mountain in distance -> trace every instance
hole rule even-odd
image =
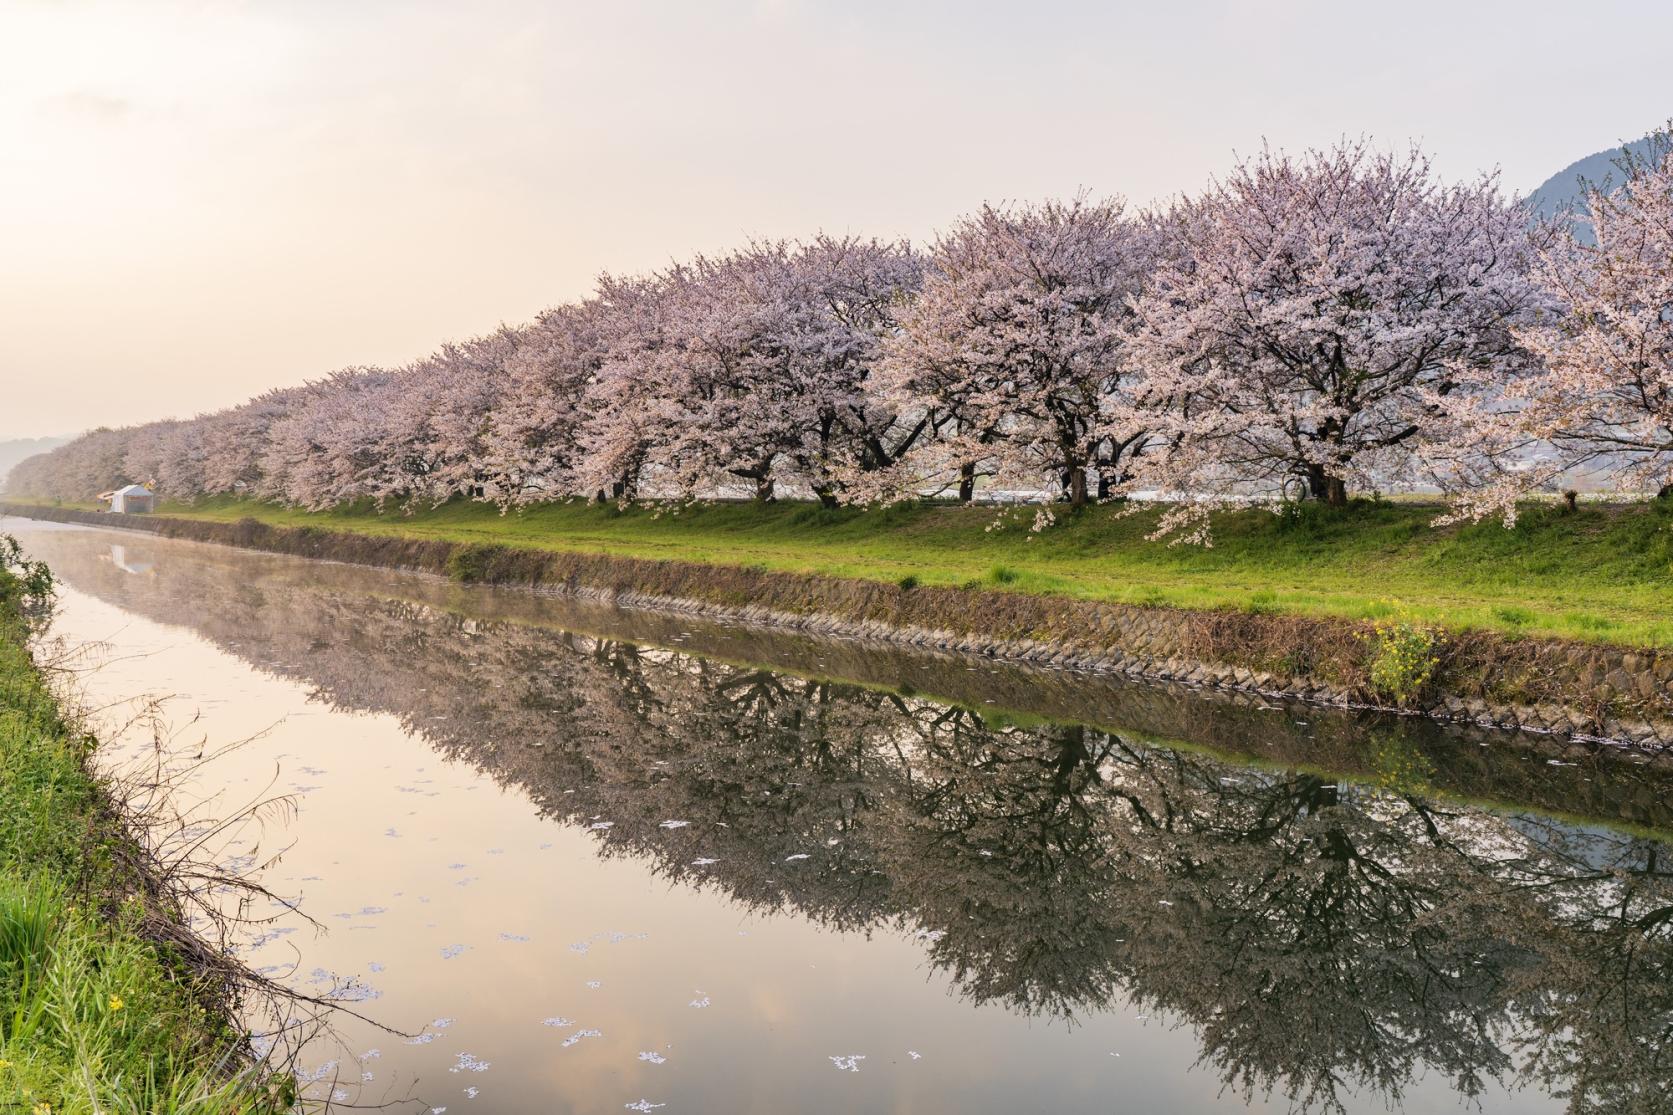
[[[1528,195],[1527,203],[1539,219],[1550,218],[1565,212],[1586,213],[1585,192],[1587,187],[1612,188],[1619,185],[1624,177],[1619,164],[1623,157],[1644,158],[1658,153],[1655,136],[1648,136],[1603,150],[1578,160],[1552,176]],[[1610,490],[1613,475],[1623,462],[1607,453],[1578,473],[1571,473],[1562,483],[1582,491]],[[1573,227],[1577,238],[1587,243],[1595,242],[1590,224],[1582,218]]]
[[[1585,212],[1585,186],[1612,186],[1621,183],[1623,176],[1618,164],[1626,151],[1636,158],[1647,157],[1652,151],[1655,138],[1647,136],[1633,142],[1600,151],[1579,160],[1550,177],[1529,195],[1528,203],[1538,217],[1545,218],[1555,216],[1566,211]],[[1576,234],[1587,242],[1591,240],[1590,227],[1583,222],[1577,226]]]
[[[7,440],[0,440],[0,489],[3,489],[5,479],[11,468],[29,457],[46,452],[71,440],[69,437],[42,437]]]

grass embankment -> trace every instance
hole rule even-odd
[[[89,762],[92,743],[65,720],[30,656],[21,612],[22,582],[0,562],[0,1110],[45,1115],[259,1112],[279,1109],[251,1070],[234,1075],[237,1040],[215,1006],[215,991],[144,931],[148,918],[169,913],[150,908],[122,853],[127,839]]]
[[[1033,536],[1027,530],[1033,509],[1010,511],[1003,529],[988,530],[999,513],[993,508],[906,504],[884,510],[826,509],[805,504],[697,506],[674,513],[568,503],[536,506],[502,515],[493,507],[461,501],[409,514],[359,505],[312,513],[230,498],[162,505],[159,514],[222,521],[251,517],[276,525],[739,566],[928,585],[962,585],[1144,605],[1374,619],[1399,614],[1441,626],[1647,646],[1673,646],[1673,501],[1631,505],[1584,504],[1575,512],[1548,505],[1529,506],[1513,531],[1492,523],[1435,529],[1435,506],[1364,501],[1340,511],[1308,506],[1289,516],[1254,510],[1220,517],[1212,550],[1148,542],[1155,512],[1099,507],[1074,516],[1058,510],[1059,524]]]

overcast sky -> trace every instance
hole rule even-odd
[[[213,409],[350,364],[399,364],[436,346],[584,294],[597,271],[635,271],[758,236],[850,231],[922,238],[982,201],[1070,194],[1081,187],[1143,204],[1198,187],[1263,141],[1296,150],[1361,132],[1388,146],[1420,140],[1449,177],[1500,166],[1507,188],[1523,193],[1578,157],[1643,133],[1673,114],[1673,3],[1425,2],[875,2],[863,0],[377,2],[373,0],[97,3],[0,0],[0,437],[53,434]]]

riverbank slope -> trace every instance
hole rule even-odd
[[[990,532],[994,509],[919,507],[872,512],[732,505],[661,514],[566,505],[500,515],[489,508],[460,503],[408,516],[353,508],[311,515],[258,505],[222,502],[128,518],[69,508],[0,504],[0,512],[140,530],[178,538],[447,575],[462,581],[514,585],[644,608],[1149,679],[1291,696],[1321,703],[1395,708],[1438,718],[1661,746],[1673,743],[1673,661],[1664,594],[1673,560],[1673,509],[1656,506],[1534,509],[1515,533],[1490,525],[1433,532],[1431,508],[1368,504],[1345,515],[1287,521],[1262,512],[1231,518],[1215,551],[1187,550],[1144,543],[1142,515],[1123,517],[1107,509],[1035,536],[1015,524]],[[1541,637],[1534,607],[1591,637]],[[1411,602],[1389,595],[1403,586],[1434,594]],[[1310,577],[1314,590],[1286,589]]]
[[[160,921],[178,925],[179,912],[140,875],[130,840],[91,762],[92,742],[62,712],[28,650],[23,580],[0,564],[0,1108],[39,1115],[154,1112],[255,1113],[284,1110],[283,1096],[245,1062],[239,1037],[224,1011],[224,987],[161,941]]]
[[[303,527],[389,538],[478,544],[722,566],[931,587],[957,587],[1133,605],[1370,620],[1400,615],[1445,627],[1654,647],[1673,647],[1673,501],[1631,504],[1529,505],[1512,531],[1494,523],[1436,528],[1440,505],[1364,500],[1342,511],[1306,505],[1285,516],[1259,510],[1218,516],[1213,548],[1150,543],[1156,511],[1103,506],[1073,514],[1056,507],[1056,524],[1035,534],[1029,529],[1037,509],[933,504],[827,509],[808,503],[731,503],[651,509],[560,503],[509,510],[462,500],[434,508],[378,510],[362,503],[312,513],[253,501],[220,498],[158,507],[165,517],[227,523],[249,518],[275,527]]]

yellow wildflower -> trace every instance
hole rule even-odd
[[[108,1006],[111,1011],[119,1011],[123,1009],[125,1005],[124,1000],[119,996],[114,994],[110,996]]]
[[[35,1105],[32,1111],[32,1115],[51,1115],[52,1109],[50,1103],[44,1101]]]

